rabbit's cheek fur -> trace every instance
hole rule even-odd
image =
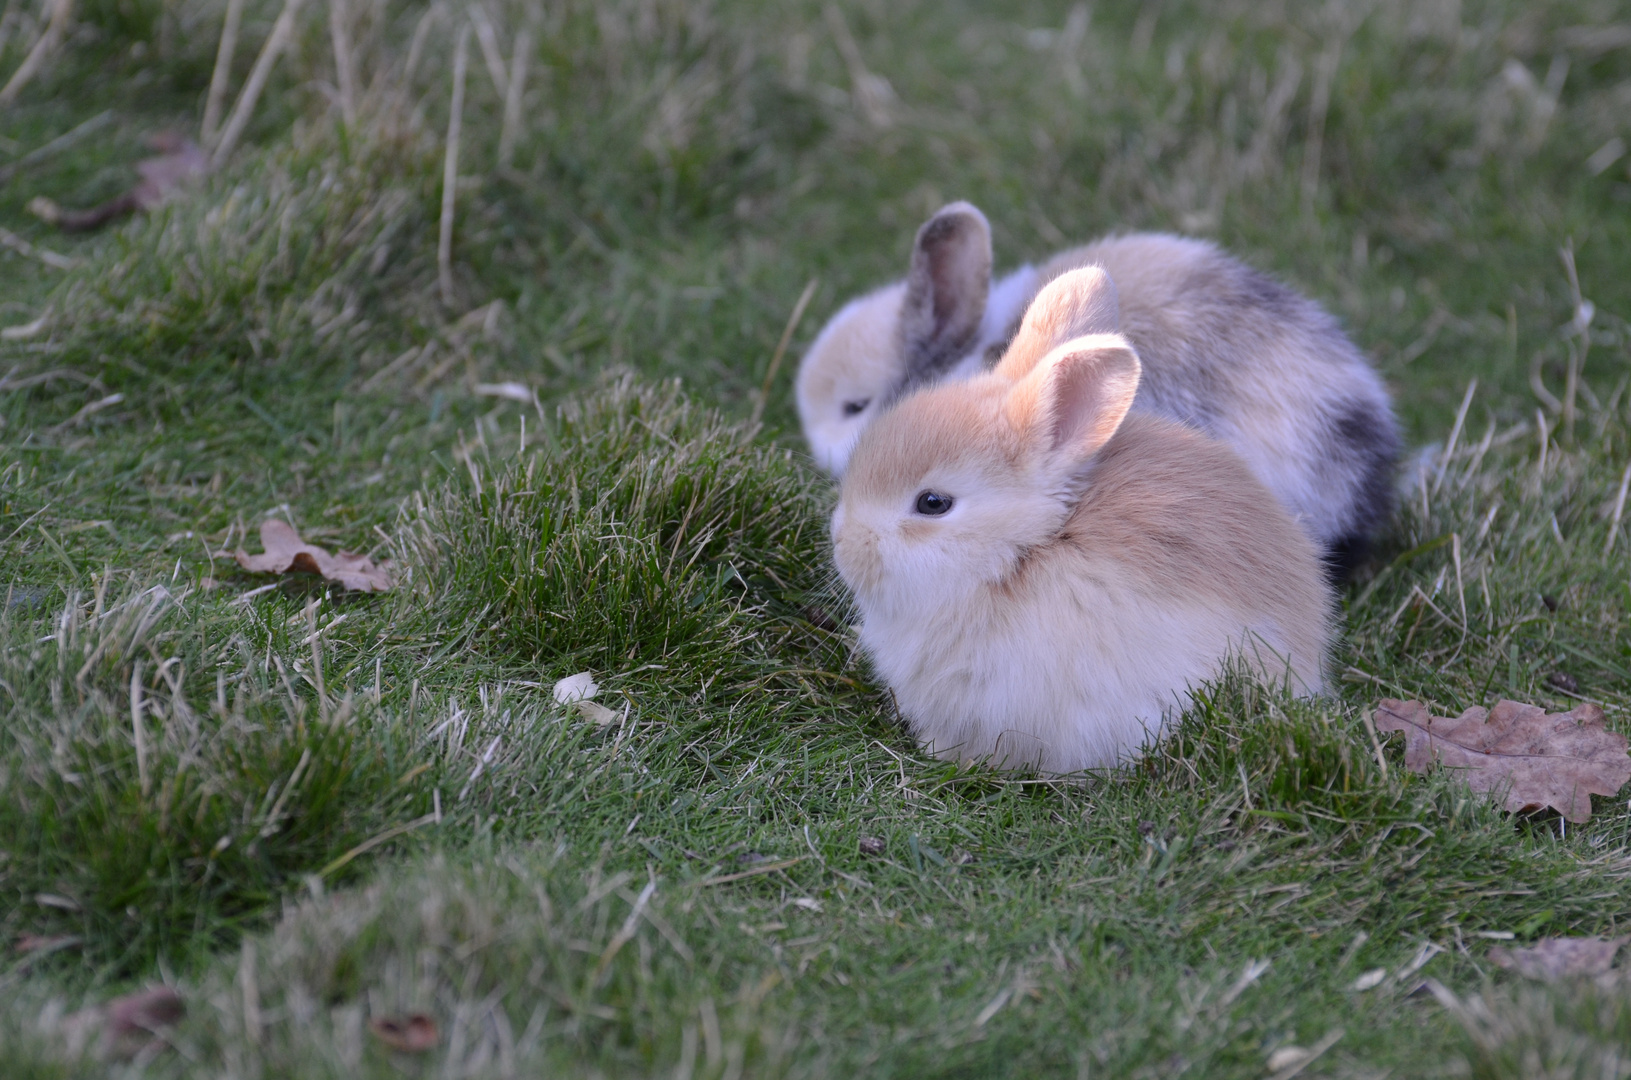
[[[986,587],[1000,584],[1014,573],[1028,550],[1056,535],[1068,511],[1049,500],[995,486],[973,488],[963,485],[949,489],[963,492],[950,512],[940,517],[926,517],[883,506],[841,507],[834,520],[835,560],[841,576],[852,589],[865,619],[937,619],[945,612],[945,605]],[[898,502],[909,505],[911,493],[903,493]]]
[[[831,318],[807,351],[797,378],[796,399],[802,425],[811,446],[812,454],[822,467],[835,474],[842,473],[857,436],[897,391],[904,377],[903,364],[895,349],[895,331],[904,285],[898,283],[850,302]],[[867,407],[858,413],[846,415],[845,404],[867,402]]]

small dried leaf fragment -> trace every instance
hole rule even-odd
[[[552,694],[556,702],[563,705],[593,698],[599,692],[599,686],[594,680],[592,673],[585,671],[562,678],[554,684]]]
[[[1406,740],[1406,767],[1424,773],[1435,763],[1458,771],[1475,791],[1505,794],[1504,809],[1516,813],[1551,807],[1575,824],[1587,821],[1591,814],[1591,794],[1614,796],[1631,778],[1631,758],[1626,737],[1606,730],[1602,710],[1585,703],[1566,713],[1549,714],[1539,707],[1502,699],[1490,711],[1475,706],[1456,718],[1434,717],[1422,702],[1387,699],[1380,702],[1374,717],[1378,732],[1403,732]]]
[[[616,723],[623,717],[616,711],[586,699],[581,699],[574,702],[575,708],[586,718],[598,726],[603,727]]]
[[[46,955],[63,949],[75,947],[81,944],[83,939],[75,935],[41,935],[26,933],[18,936],[14,948],[21,955]]]
[[[97,1049],[102,1060],[120,1059],[128,1060],[161,1047],[167,1042],[166,1035],[186,1014],[185,1002],[174,989],[163,985],[156,985],[114,999],[98,1007],[87,1008],[63,1018],[62,1029],[68,1038],[70,1057],[77,1057],[85,1052],[92,1037],[97,1036]]]
[[[1543,939],[1530,948],[1491,947],[1489,954],[1492,963],[1530,979],[1552,982],[1569,977],[1587,977],[1605,974],[1611,968],[1616,954],[1629,937],[1608,938],[1590,937]]]
[[[137,163],[136,169],[141,179],[132,189],[99,206],[80,211],[64,209],[49,198],[37,197],[28,204],[28,210],[47,223],[68,231],[82,231],[96,228],[124,215],[138,211],[147,212],[158,208],[173,198],[184,185],[209,172],[209,160],[201,148],[190,139],[174,131],[161,131],[149,137],[148,144],[159,155]]]
[[[232,555],[243,569],[256,573],[282,573],[300,572],[320,575],[326,580],[356,591],[368,592],[389,590],[394,584],[390,562],[383,562],[376,566],[366,555],[344,551],[333,554],[318,546],[304,543],[294,527],[279,519],[268,519],[261,525],[262,555],[250,555],[240,548]]]
[[[376,1038],[389,1049],[405,1053],[424,1053],[433,1049],[439,1044],[439,1034],[435,1021],[424,1013],[415,1013],[404,1017],[374,1017],[369,1022],[369,1029]]]
[[[1275,1050],[1267,1059],[1267,1069],[1271,1072],[1278,1072],[1289,1067],[1303,1064],[1311,1059],[1310,1051],[1302,1046],[1288,1045]]]
[[[1388,971],[1384,968],[1377,968],[1366,972],[1359,976],[1352,985],[1352,989],[1362,992],[1372,989],[1381,984],[1386,978]]]

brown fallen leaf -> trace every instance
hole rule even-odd
[[[167,1032],[184,1017],[186,1010],[184,1001],[174,989],[163,985],[156,985],[114,999],[98,1007],[87,1008],[63,1018],[62,1028],[68,1039],[71,1057],[77,1057],[87,1049],[91,1038],[100,1035],[96,1043],[102,1060],[118,1059],[127,1060],[162,1049],[167,1043]]]
[[[159,155],[137,163],[136,169],[141,179],[132,189],[96,207],[80,211],[65,209],[47,197],[37,197],[28,204],[29,211],[42,220],[65,231],[83,231],[93,229],[122,216],[139,211],[147,212],[158,208],[171,199],[184,184],[209,172],[209,159],[202,149],[190,139],[174,131],[161,131],[147,138],[148,145]]]
[[[1561,978],[1598,976],[1608,972],[1617,953],[1628,937],[1606,939],[1598,937],[1544,938],[1531,948],[1515,948],[1495,947],[1490,949],[1489,957],[1497,966],[1514,971],[1527,978],[1554,983]]]
[[[369,1022],[370,1031],[383,1044],[390,1049],[405,1053],[423,1053],[433,1049],[439,1044],[439,1033],[434,1019],[419,1012],[402,1017],[374,1017]]]
[[[575,707],[584,717],[600,727],[604,727],[617,722],[622,718],[620,713],[587,699],[580,699],[573,703]]]
[[[1424,773],[1433,763],[1459,771],[1474,791],[1505,794],[1504,809],[1516,813],[1552,807],[1571,822],[1584,823],[1591,815],[1590,794],[1613,796],[1631,779],[1631,757],[1627,737],[1605,730],[1602,709],[1585,703],[1566,713],[1547,714],[1542,708],[1502,699],[1491,711],[1474,706],[1455,719],[1433,716],[1422,702],[1381,700],[1374,716],[1378,732],[1403,732],[1406,739],[1406,767]]]
[[[243,569],[257,573],[279,573],[300,572],[320,575],[326,580],[356,591],[367,592],[389,590],[394,584],[391,565],[388,561],[375,565],[366,555],[344,551],[333,554],[321,547],[303,542],[295,528],[280,519],[267,519],[261,525],[261,538],[264,554],[250,555],[240,548],[231,554]]]

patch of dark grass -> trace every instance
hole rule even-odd
[[[47,619],[10,610],[0,617],[0,682],[8,693],[0,740],[4,798],[0,803],[0,850],[4,850],[5,928],[8,938],[73,936],[75,947],[48,962],[80,964],[106,978],[146,971],[156,958],[195,962],[257,923],[302,876],[327,873],[331,882],[344,877],[346,850],[431,808],[414,740],[366,697],[324,692],[313,653],[303,665],[290,656],[288,628],[262,636],[196,594],[156,586],[137,592],[104,577],[94,598],[75,593]],[[271,637],[283,638],[274,663]]]
[[[457,632],[563,674],[585,667],[601,672],[663,670],[670,687],[736,693],[790,665],[811,667],[811,641],[832,637],[810,624],[806,609],[828,602],[825,544],[827,487],[798,454],[754,441],[756,429],[691,402],[676,384],[649,387],[623,375],[598,392],[570,402],[526,436],[537,446],[506,459],[463,447],[470,480],[456,479],[429,497],[403,530],[402,564],[410,567],[403,621],[415,620],[419,633]]]

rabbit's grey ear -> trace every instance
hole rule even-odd
[[[990,288],[992,257],[990,226],[982,213],[968,202],[956,202],[944,207],[918,230],[898,330],[906,386],[934,381],[952,367],[976,343]]]

